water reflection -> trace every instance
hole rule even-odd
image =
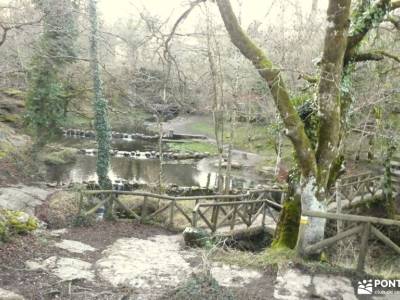
[[[198,163],[194,162],[184,163],[167,162],[163,164],[163,182],[166,184],[174,184],[182,186],[204,186],[215,187],[218,175],[208,166],[206,159]],[[156,184],[159,178],[160,166],[159,160],[133,160],[125,158],[117,158],[115,157],[111,159],[111,167],[108,174],[111,180],[123,178],[132,182],[147,184]],[[47,176],[49,181],[68,184],[72,182],[97,181],[96,168],[96,157],[92,156],[80,156],[75,164],[66,166],[53,166],[48,168]],[[259,182],[238,176],[232,177],[232,187],[245,188],[254,186]]]
[[[182,161],[176,162],[168,161],[163,163],[163,184],[175,184],[181,186],[188,186],[215,187],[217,182],[217,174],[214,165],[213,159],[206,158],[197,162],[189,161]],[[159,160],[146,159],[136,160],[120,157],[111,157],[111,166],[108,174],[111,180],[122,179],[128,180],[132,183],[149,184],[156,184],[159,178],[160,166]],[[86,181],[97,181],[96,168],[96,157],[92,156],[79,156],[75,164],[64,166],[54,166],[48,167],[47,174],[47,180],[51,182],[56,182],[60,184],[79,183]],[[113,139],[111,148],[123,151],[148,151],[156,149],[156,144],[148,141],[126,139]],[[257,177],[254,173],[254,169],[250,170],[244,169],[232,175],[232,187],[239,188],[246,188],[253,187],[263,182],[263,179]],[[78,148],[96,148],[94,140],[85,139],[70,137],[66,137],[61,141],[66,146]]]

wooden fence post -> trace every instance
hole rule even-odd
[[[174,209],[176,200],[172,200],[170,203],[170,209],[169,224],[170,227],[173,227],[174,223],[173,224],[174,214]]]
[[[265,227],[266,212],[267,204],[264,202],[262,206],[263,207],[262,220],[262,226]]]
[[[230,225],[230,229],[233,230],[235,226],[236,218],[237,209],[237,205],[234,205],[233,210],[233,212]]]
[[[144,220],[145,220],[146,216],[147,218],[147,213],[148,197],[146,196],[144,196],[142,208],[141,215],[141,219]]]
[[[195,227],[193,228],[197,227],[197,224],[198,214],[196,210],[193,210],[192,213],[192,227]]]
[[[218,218],[220,206],[216,206],[215,208],[216,208],[215,212],[215,216],[214,220],[212,224],[213,224],[213,227],[212,232],[215,232],[217,230]]]
[[[300,219],[299,229],[298,233],[298,237],[295,249],[298,256],[303,256],[301,255],[305,254],[303,250],[303,242],[305,230],[308,225],[309,221],[308,217],[302,215]]]
[[[82,211],[83,207],[82,209],[83,203],[83,192],[81,189],[79,192],[79,215],[83,214],[82,213]]]
[[[114,198],[114,194],[112,193],[111,192],[109,196],[106,200],[104,204],[105,208],[105,213],[104,215],[105,219],[110,220],[114,220],[113,208]]]
[[[364,271],[365,262],[366,254],[367,256],[368,240],[370,232],[370,226],[371,226],[369,222],[368,222],[363,225],[364,227],[362,233],[361,240],[360,251],[357,264],[357,272],[361,273],[362,272]]]
[[[335,198],[337,206],[337,214],[340,214],[342,210],[341,194],[340,189],[340,179],[336,181],[335,186]],[[343,227],[343,223],[342,220],[337,220],[337,231],[338,233],[342,232]]]

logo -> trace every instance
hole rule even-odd
[[[373,283],[372,279],[368,280],[365,280],[365,279],[361,281],[358,281],[357,294],[360,295],[372,295],[373,293]]]

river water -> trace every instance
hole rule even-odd
[[[213,188],[216,184],[217,172],[215,167],[216,158],[207,158],[199,161],[190,160],[180,161],[164,161],[163,166],[163,184],[173,184],[181,186],[195,186],[206,187],[209,181],[209,187]],[[157,159],[134,159],[122,157],[112,157],[109,176],[112,181],[123,179],[131,183],[148,184],[157,184],[160,170],[160,161]],[[96,156],[79,155],[77,160],[74,164],[59,166],[49,166],[47,172],[47,181],[66,184],[73,183],[79,183],[91,181],[97,181],[96,168]],[[232,188],[251,188],[266,182],[255,172],[254,167],[245,166],[242,170],[233,172],[232,183]],[[146,151],[157,150],[156,144],[140,140],[127,140],[119,139],[113,141],[112,148],[124,151]],[[95,148],[94,142],[87,139],[65,137],[62,141],[63,145],[80,149],[91,148]]]

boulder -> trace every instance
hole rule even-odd
[[[53,194],[48,200],[47,207],[43,207],[40,211],[38,210],[37,214],[39,218],[43,221],[47,222],[49,227],[54,229],[63,228],[67,227],[73,224],[75,218],[79,213],[79,199],[74,192],[70,192],[64,191],[60,191]]]
[[[207,244],[211,242],[211,235],[206,231],[204,229],[192,227],[186,227],[184,231],[183,232],[183,236],[185,244],[190,247],[203,247],[207,245]]]
[[[24,212],[5,209],[0,209],[0,241],[6,241],[11,235],[18,234],[24,234],[37,229],[39,227],[39,223],[36,218],[31,216]]]
[[[92,269],[92,265],[88,262],[73,258],[61,257],[52,256],[47,259],[43,261],[29,261],[25,262],[26,267],[30,270],[44,270],[48,271],[52,273],[64,281],[71,281],[81,279],[92,281],[95,277],[94,271]]]
[[[23,185],[19,186],[13,186],[4,188],[0,188],[0,208],[21,211],[25,212],[30,215],[34,215],[35,207],[41,205],[46,198],[51,194],[51,191],[46,190],[41,188],[30,186],[26,186]]]

